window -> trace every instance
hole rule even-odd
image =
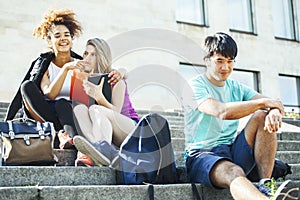
[[[205,5],[205,0],[177,0],[176,14],[176,18],[178,22],[188,23],[193,24],[206,26],[207,25],[207,21]]]
[[[286,112],[291,112],[293,108],[295,112],[300,113],[300,77],[289,76],[285,75],[279,75],[280,95],[280,97],[286,109]]]
[[[296,40],[296,28],[295,24],[296,14],[294,9],[294,5],[293,0],[274,0],[273,3],[273,21],[274,27],[275,37],[287,39]]]
[[[229,9],[230,29],[233,30],[251,33],[254,33],[253,12],[252,0],[229,0]]]
[[[258,73],[253,71],[249,71],[237,69],[234,69],[234,70],[231,75],[230,78],[237,80],[242,83],[253,89],[257,91],[259,91],[258,82]],[[191,78],[203,73],[206,71],[206,67],[205,66],[197,65],[199,66],[194,65],[184,64],[180,64],[179,69],[179,73],[187,80],[191,79]]]
[[[181,63],[179,66],[179,72],[182,77],[186,80],[188,80],[192,78],[205,72],[206,68],[205,66],[196,65],[184,64]]]
[[[235,68],[230,77],[231,78],[237,80],[242,83],[255,90],[258,92],[259,92],[258,81],[258,73],[253,71],[247,71],[236,69]]]

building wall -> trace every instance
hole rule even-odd
[[[86,40],[92,37],[100,37],[106,39],[111,44],[115,67],[126,67],[129,75],[128,83],[132,100],[135,107],[142,109],[180,109],[182,105],[181,98],[185,82],[179,71],[179,62],[190,62],[194,64],[203,64],[202,55],[200,48],[203,40],[207,35],[220,31],[228,33],[237,41],[239,50],[236,67],[240,69],[260,71],[260,89],[263,94],[274,97],[279,97],[278,73],[300,76],[299,58],[300,52],[300,46],[299,42],[274,39],[273,23],[271,7],[272,0],[260,1],[255,1],[257,35],[229,31],[229,25],[227,0],[208,0],[208,13],[209,27],[203,27],[184,24],[176,22],[176,0],[167,0],[163,1],[155,0],[128,0],[124,1],[92,0],[81,1],[75,0],[69,1],[50,0],[38,1],[28,0],[20,5],[20,0],[0,1],[0,70],[0,101],[11,101],[24,75],[30,64],[40,53],[46,49],[46,43],[40,39],[33,38],[32,34],[33,30],[39,23],[43,15],[48,8],[69,8],[74,10],[84,29],[82,36],[74,41],[73,50],[80,54],[82,53]],[[297,10],[300,15],[300,2],[297,1]],[[300,20],[298,20],[298,29],[300,26]]]

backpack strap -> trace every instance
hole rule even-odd
[[[148,184],[148,188],[149,200],[154,200],[154,186],[152,184]]]
[[[156,133],[153,129],[151,125],[151,124],[147,118],[147,116],[145,119],[148,124],[150,129],[151,129],[152,132],[154,137],[155,137],[156,140],[159,148],[160,158],[161,158],[162,158],[163,154],[162,153],[162,149],[160,145],[160,143],[157,137]],[[159,161],[159,166],[157,171],[157,175],[158,175],[161,169],[162,163],[162,159],[161,159]],[[152,115],[147,115],[150,116],[152,117]]]
[[[148,186],[148,190],[149,200],[154,200],[154,188],[153,184],[147,182],[143,182],[143,184]]]
[[[196,186],[195,183],[191,183],[193,194],[193,198],[197,200],[202,200],[202,199]]]

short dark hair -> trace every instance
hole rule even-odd
[[[205,58],[208,58],[212,56],[214,53],[221,54],[222,56],[234,59],[237,55],[238,50],[237,49],[237,45],[233,38],[227,34],[226,33],[218,32],[211,36],[206,37],[203,48],[205,55],[204,59]]]

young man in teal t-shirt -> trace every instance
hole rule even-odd
[[[232,72],[237,54],[237,46],[234,40],[228,35],[224,33],[216,33],[214,36],[208,36],[205,40],[204,45],[206,72],[192,79],[189,83],[193,93],[192,98],[195,103],[194,105],[189,105],[185,106],[186,162],[187,172],[189,177],[192,182],[199,183],[216,188],[229,188],[234,199],[267,199],[271,198],[271,189],[265,185],[272,180],[270,180],[273,168],[277,146],[277,138],[276,133],[281,126],[282,120],[281,116],[284,112],[284,108],[281,101],[266,97],[237,81],[228,78]],[[256,167],[261,180],[257,189],[246,176]],[[252,116],[244,129],[237,135],[238,119],[252,114]],[[277,193],[281,191],[288,182],[287,180],[279,189]]]

